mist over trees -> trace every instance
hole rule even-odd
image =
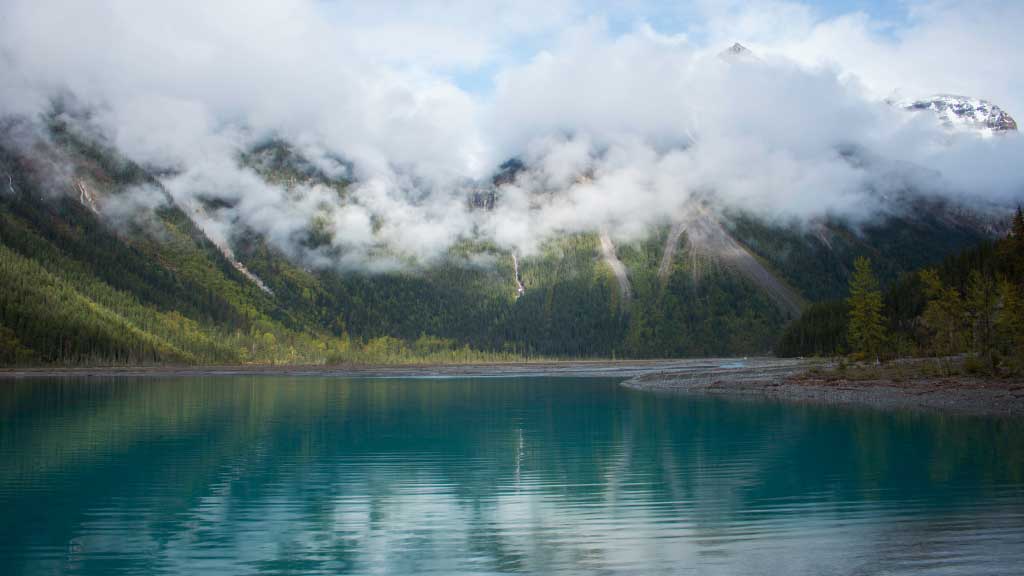
[[[1019,207],[1014,214],[1010,232],[1006,237],[951,257],[937,267],[927,268],[907,275],[892,284],[883,296],[870,288],[873,284],[866,274],[867,261],[858,261],[849,300],[812,304],[797,321],[785,329],[775,351],[782,356],[816,355],[831,356],[853,353],[864,358],[881,349],[881,359],[916,356],[937,357],[946,373],[952,369],[951,358],[963,354],[969,354],[968,370],[993,374],[1020,374],[1024,369],[1024,215]]]
[[[0,244],[6,292],[0,307],[0,339],[4,364],[277,363],[460,361],[563,357],[664,357],[768,354],[791,315],[762,286],[713,253],[696,250],[685,232],[676,236],[668,225],[656,226],[641,240],[613,245],[633,290],[624,295],[594,232],[567,233],[543,243],[533,255],[519,255],[521,294],[513,270],[512,253],[484,240],[459,242],[433,265],[368,273],[313,266],[286,252],[254,228],[226,238],[206,233],[195,220],[230,205],[212,198],[187,206],[168,201],[151,173],[57,117],[47,125],[48,135],[29,146],[6,144],[0,149],[0,177],[9,184],[0,198]],[[952,218],[942,204],[915,204],[913,216],[897,216],[857,233],[842,221],[825,222],[813,235],[803,228],[772,224],[749,214],[726,215],[722,228],[780,284],[813,301],[843,292],[849,280],[849,262],[871,254],[882,282],[985,237],[971,222]],[[260,176],[277,183],[312,178],[332,194],[345,196],[349,185],[295,159],[288,148],[272,143],[245,161],[260,165]],[[811,353],[826,354],[846,345],[846,302],[809,308],[806,317],[819,320],[795,323],[813,332],[801,337]],[[1014,333],[996,316],[977,316],[983,342],[995,343]],[[142,190],[157,200],[143,212],[118,212],[112,208]],[[321,250],[325,231],[314,226],[303,230],[299,243]],[[992,297],[992,287],[979,283],[975,295]]]

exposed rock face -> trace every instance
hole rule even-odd
[[[614,244],[606,230],[602,229],[599,234],[600,244],[603,259],[611,269],[618,282],[623,303],[631,300],[632,296],[632,289],[626,267],[617,256]]]
[[[253,273],[241,262],[237,258],[234,253],[229,247],[216,243],[214,243],[232,266],[247,279],[257,286],[262,291],[272,296],[274,295],[273,290],[268,286],[257,276]]]
[[[724,229],[721,222],[708,209],[695,209],[684,224],[690,247],[691,257],[696,261],[698,256],[703,256],[719,263],[743,276],[760,288],[775,302],[777,306],[791,318],[799,317],[802,307],[801,298],[796,292],[765,267],[747,248],[742,245]],[[695,265],[695,273],[699,273]]]
[[[918,100],[906,100],[898,103],[903,108],[912,111],[921,111],[930,110],[938,116],[943,124],[952,130],[972,130],[992,134],[1017,130],[1017,123],[1008,113],[990,102],[980,99],[962,96],[941,94]]]
[[[87,183],[81,179],[77,179],[75,185],[76,185],[76,189],[79,193],[79,199],[82,205],[87,207],[94,213],[99,214],[99,210],[94,196]]]
[[[476,209],[489,211],[494,209],[496,205],[498,197],[497,189],[493,187],[476,187],[469,191],[467,197],[468,206],[472,209]]]
[[[666,282],[671,272],[673,262],[676,250],[681,236],[686,230],[686,225],[682,222],[675,222],[671,227],[663,249],[663,256],[659,266],[658,275],[660,281]]]

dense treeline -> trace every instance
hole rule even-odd
[[[913,356],[933,356],[946,358],[969,352],[972,356],[971,367],[990,372],[1024,372],[1024,218],[1024,213],[1018,208],[1008,237],[993,242],[987,242],[945,260],[941,265],[905,275],[878,297],[882,327],[880,357]],[[850,299],[825,302],[813,305],[783,333],[775,351],[781,356],[832,355],[867,352],[864,344],[851,339],[865,323],[863,310],[865,299],[852,295]]]
[[[805,309],[800,317],[789,325],[783,332],[775,348],[776,355],[783,357],[810,356],[828,356],[845,353],[848,349],[847,335],[849,308],[845,300],[832,300],[812,304]]]
[[[965,250],[989,238],[967,219],[951,218],[949,209],[942,201],[917,198],[885,217],[855,227],[840,219],[831,217],[815,222],[779,227],[745,214],[735,214],[726,221],[732,234],[747,247],[771,264],[790,285],[799,286],[803,295],[813,303],[841,298],[846,294],[853,271],[852,263],[859,257],[869,258],[881,282],[886,285],[893,283],[906,272],[934,264],[944,256]]]

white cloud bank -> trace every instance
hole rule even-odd
[[[541,239],[559,231],[607,228],[620,237],[635,237],[705,199],[781,217],[812,217],[827,213],[870,216],[874,196],[913,187],[974,202],[1012,203],[1024,196],[1024,144],[1018,134],[989,138],[946,134],[933,117],[908,114],[883,102],[886,96],[958,92],[993,100],[1013,114],[1024,115],[1019,28],[1024,22],[1024,4],[992,2],[912,3],[906,23],[888,25],[860,12],[823,20],[807,5],[781,2],[709,3],[686,7],[687,30],[654,31],[671,17],[637,3],[630,32],[613,33],[602,14],[622,20],[622,5],[560,0],[542,2],[316,2],[312,0],[185,2],[6,0],[0,10],[0,107],[7,114],[38,114],[62,90],[96,108],[96,120],[112,143],[135,161],[179,170],[163,182],[177,202],[192,207],[198,196],[234,199],[236,207],[202,222],[212,236],[228,237],[237,222],[264,232],[281,247],[315,264],[360,266],[381,249],[427,261],[459,239],[482,233],[502,245],[529,251]],[[263,181],[236,163],[237,152],[272,135],[289,140],[315,160],[337,155],[351,161],[358,182],[344,205],[327,188],[311,186],[289,191]],[[463,188],[514,155],[525,159],[532,169],[503,191],[500,210],[490,213],[468,211]],[[326,218],[344,257],[302,248],[295,240],[316,214]],[[761,61],[728,63],[716,53],[738,39],[757,51]],[[467,93],[452,77],[493,77],[494,89]]]

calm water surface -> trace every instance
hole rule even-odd
[[[790,405],[772,402],[658,396],[619,389],[614,380],[571,378],[465,379],[349,379],[267,377],[0,381],[0,574],[313,574],[362,573],[849,574],[1024,574],[1024,423],[1001,420]]]

